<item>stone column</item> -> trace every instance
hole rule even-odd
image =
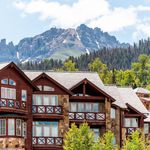
[[[59,95],[58,98],[59,102],[57,103],[62,106],[63,106],[63,111],[64,119],[60,120],[59,123],[59,135],[60,137],[64,137],[64,136],[66,132],[67,130],[68,132],[69,124],[69,95]]]
[[[105,98],[105,106],[106,120],[106,132],[108,132],[108,130],[111,130],[111,118],[110,117],[111,105],[110,100],[109,102],[107,98]]]

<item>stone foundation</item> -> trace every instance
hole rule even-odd
[[[0,138],[0,150],[5,150],[3,149],[10,150],[8,149],[14,150],[12,149],[19,150],[24,150],[26,149],[21,146],[25,146],[25,140],[22,138]]]

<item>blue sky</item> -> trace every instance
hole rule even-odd
[[[62,28],[75,28],[83,23],[92,28],[97,27],[104,31],[110,33],[108,34],[113,35],[121,42],[128,42],[132,44],[142,38],[147,39],[150,35],[150,0],[0,0],[0,39],[6,38],[7,42],[13,41],[16,45],[22,39],[26,37],[32,37],[41,33],[53,27]]]

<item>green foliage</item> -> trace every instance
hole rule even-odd
[[[109,133],[105,133],[103,137],[98,139],[95,143],[93,133],[94,133],[93,131],[89,131],[90,128],[87,123],[84,122],[84,123],[79,126],[79,128],[78,129],[74,122],[72,125],[71,123],[71,128],[68,129],[70,130],[66,133],[64,141],[65,145],[63,146],[64,150],[111,150],[109,149],[113,150],[113,149],[115,150],[116,146],[113,144],[114,138],[114,134],[110,131],[107,132]]]
[[[71,123],[71,128],[68,129],[70,130],[66,133],[64,141],[65,145],[64,147],[63,145],[64,150],[94,150],[92,149],[94,140],[93,132],[88,130],[90,129],[90,128],[87,123],[84,123],[77,128],[77,127],[74,122],[72,125]]]
[[[149,77],[149,70],[148,72],[147,68],[150,68],[150,62],[149,64],[150,60],[150,57],[145,54],[144,54],[142,55],[141,55],[138,57],[139,61],[138,63],[132,63],[132,66],[135,73],[140,82],[142,87],[145,87],[147,84],[147,80],[146,82],[148,75]]]
[[[72,63],[72,60],[68,60],[70,61],[64,63],[64,65],[67,69],[67,71],[78,71],[78,69],[75,69],[75,63],[76,62]]]

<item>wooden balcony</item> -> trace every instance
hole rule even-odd
[[[33,137],[32,144],[33,142],[33,147],[35,145],[40,146],[38,145],[43,146],[53,146],[51,145],[56,146],[62,146],[63,144],[63,138],[61,137]]]
[[[53,114],[62,115],[63,111],[63,110],[62,106],[47,105],[34,105],[33,104],[32,109],[33,114]]]
[[[6,99],[0,99],[0,107],[3,108],[10,108],[21,109],[25,110],[26,108],[26,102],[25,101],[21,101],[21,102],[16,100],[12,100],[8,99],[10,100]]]
[[[69,120],[78,120],[83,121],[84,120],[99,121],[105,121],[105,117],[106,119],[105,114],[106,113],[98,112],[69,112]]]
[[[124,126],[126,135],[131,135],[134,131],[139,130],[137,131],[141,132],[141,129],[137,127],[125,127]]]

